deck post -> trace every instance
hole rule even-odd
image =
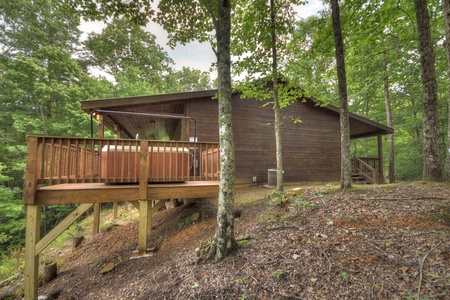
[[[93,218],[93,235],[95,235],[99,233],[100,222],[101,204],[102,203],[95,203],[94,205]],[[104,128],[103,115],[99,114],[95,116],[98,122],[98,137],[103,139],[104,135]]]
[[[35,197],[37,186],[37,181],[38,175],[37,173],[41,170],[37,170],[38,148],[38,137],[28,137],[27,146],[26,171],[25,175],[24,196],[24,202],[27,206],[27,204],[34,204]]]
[[[27,205],[26,210],[27,219],[26,220],[25,251],[25,265],[24,290],[25,300],[33,300],[37,298],[38,294],[39,254],[36,249],[36,245],[40,238],[41,209],[41,205]]]
[[[118,215],[118,203],[116,200],[113,204],[113,219],[117,219]]]
[[[113,218],[116,219],[117,219],[118,211],[118,203],[117,201],[113,203]],[[121,133],[120,126],[116,124],[115,123],[114,127],[116,134],[116,135],[118,139],[122,138]]]
[[[382,144],[382,138],[381,134],[379,134],[377,135],[378,143],[378,154],[379,164],[378,169],[377,184],[382,183],[384,182],[383,169],[383,163]]]
[[[140,140],[140,152],[139,193],[139,221],[138,244],[138,255],[144,255],[147,250],[147,238],[150,233],[151,229],[151,206],[148,199],[148,140]]]
[[[147,251],[147,238],[150,233],[151,229],[151,206],[149,202],[149,200],[143,200],[139,201],[140,205],[139,212],[139,221],[138,244],[138,255],[140,256],[144,255]]]

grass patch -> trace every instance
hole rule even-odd
[[[0,281],[4,281],[18,272],[24,269],[24,254],[21,248],[17,248],[11,252],[7,255],[3,253],[0,257]]]

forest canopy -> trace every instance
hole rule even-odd
[[[20,1],[0,1],[0,92],[1,113],[0,128],[0,254],[23,244],[25,223],[22,193],[26,153],[26,136],[32,134],[39,135],[89,137],[89,116],[80,109],[80,100],[95,99],[210,89],[214,86],[209,73],[184,66],[177,69],[173,61],[156,41],[156,36],[125,17],[109,20],[101,33],[89,33],[86,39],[82,40],[79,28],[81,16],[73,11],[55,6],[56,1],[42,0],[24,0]],[[62,206],[56,206],[45,209],[42,225],[43,233],[58,223],[74,207]],[[109,76],[94,75],[101,73]]]

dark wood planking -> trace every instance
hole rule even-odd
[[[282,136],[283,140],[285,180],[292,181],[300,178],[304,181],[319,181],[322,176],[326,180],[338,180],[340,174],[339,133],[339,120],[335,113],[321,110],[304,103],[295,103],[281,111],[285,117]],[[262,107],[263,103],[253,100],[240,100],[239,95],[235,94],[233,100],[233,127],[236,156],[236,177],[249,177],[258,176],[261,183],[267,180],[267,169],[276,167],[274,134],[273,126],[268,124],[273,124],[273,112],[271,106]],[[217,119],[217,102],[198,99],[189,101],[189,114],[197,119],[197,131],[199,140],[218,138]],[[303,122],[295,125],[290,116],[301,118]]]

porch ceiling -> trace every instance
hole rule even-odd
[[[95,110],[105,110],[148,113],[166,115],[174,115],[185,116],[185,111],[184,104],[187,99],[210,98],[217,94],[217,90],[207,90],[205,91],[187,92],[156,95],[138,96],[93,100],[87,100],[81,101],[81,109],[89,114]],[[142,138],[146,138],[142,131],[149,128],[156,130],[164,128],[170,129],[169,137],[178,139],[180,132],[178,132],[180,120],[174,119],[167,119],[131,116],[115,114],[104,115],[105,126],[114,132],[116,131],[115,127],[119,126],[123,135],[130,138],[134,138],[138,133]]]

